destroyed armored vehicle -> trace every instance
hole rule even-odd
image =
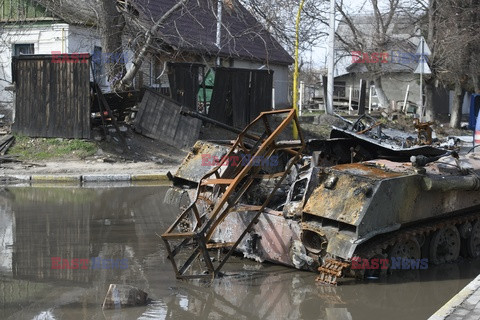
[[[480,257],[480,156],[474,153],[459,153],[425,145],[413,145],[393,136],[365,116],[348,124],[346,128],[333,128],[330,139],[304,141],[295,112],[289,109],[263,113],[240,133],[236,141],[221,143],[198,141],[173,177],[174,185],[167,194],[165,201],[172,202],[183,200],[183,212],[162,236],[177,277],[185,279],[217,276],[230,255],[235,252],[260,262],[267,261],[297,268],[321,272],[317,280],[335,285],[338,277],[349,276],[362,277],[385,271],[388,267],[376,270],[358,267],[358,261],[398,258],[415,260],[428,259],[429,263],[438,264],[455,261],[461,256]],[[292,135],[292,128],[298,130],[298,138]],[[352,262],[357,264],[357,268],[352,268]]]

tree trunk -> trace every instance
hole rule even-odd
[[[168,17],[181,7],[188,0],[181,0],[178,2],[167,11],[164,14],[151,28],[146,34],[144,43],[136,53],[132,63],[132,67],[128,70],[121,80],[120,79],[119,86],[122,88],[126,88],[130,86],[135,76],[139,70],[147,54],[148,49],[152,44],[154,40],[154,37],[160,27],[165,21]]]
[[[108,0],[102,0],[102,16],[100,20],[100,26],[102,34],[102,56],[93,58],[106,67],[105,70],[112,89],[114,88],[116,83],[122,78],[125,73],[125,58],[122,43],[123,30],[125,25],[125,20],[121,12],[118,11],[116,7],[116,1]]]
[[[428,24],[427,39],[428,43],[432,44],[434,43],[435,31],[435,16],[437,12],[437,0],[429,0],[428,9]]]
[[[433,103],[434,89],[433,81],[431,80],[425,82],[425,99],[426,99],[425,103],[426,113],[426,121],[434,121],[436,117],[436,115],[434,107],[435,107]]]
[[[382,85],[381,81],[381,77],[377,77],[374,79],[375,89],[376,93],[380,103],[381,107],[388,108],[389,104],[389,100],[384,91]]]
[[[463,91],[460,82],[456,82],[455,85],[454,95],[453,100],[452,108],[450,122],[450,127],[453,128],[460,128],[461,118],[462,114],[463,96]]]
[[[472,80],[474,88],[474,90],[476,94],[480,94],[480,80],[479,75],[476,74],[472,74]]]
[[[433,103],[434,89],[435,75],[435,71],[433,68],[432,73],[433,71],[432,77],[428,80],[424,81],[425,87],[424,86],[425,92],[425,121],[436,121],[436,112],[435,107]],[[433,55],[429,57],[433,60],[436,48],[434,39],[436,35],[436,26],[435,22],[437,11],[437,0],[428,0],[428,22],[427,39],[427,43],[431,45],[432,54]],[[430,63],[432,66],[432,61]]]

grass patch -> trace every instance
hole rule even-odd
[[[83,159],[96,153],[97,147],[94,142],[76,139],[46,138],[32,138],[20,135],[15,135],[15,141],[12,147],[8,150],[8,154],[16,156],[21,160],[45,160],[62,158],[65,159],[73,159],[78,158]]]

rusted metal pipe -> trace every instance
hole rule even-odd
[[[199,119],[206,122],[234,133],[239,134],[243,132],[243,130],[239,129],[216,120],[210,118],[197,112],[187,110],[182,107],[179,113],[185,116],[188,116]],[[245,133],[244,132],[244,136],[250,139],[258,140],[259,137],[251,134]]]
[[[430,177],[423,177],[423,189],[426,191],[442,191],[442,192],[459,190],[466,191],[476,191],[480,190],[480,178],[475,176],[453,176],[449,177],[440,177],[436,178]]]

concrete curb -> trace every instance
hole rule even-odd
[[[480,290],[480,274],[444,305],[427,320],[442,320],[446,318],[454,312],[456,308],[469,298],[475,291]]]
[[[77,182],[81,181],[81,176],[79,175],[75,176],[61,175],[34,175],[29,179],[33,182],[51,182],[49,181],[56,182]]]
[[[0,180],[7,181],[15,181],[37,183],[42,183],[46,182],[51,183],[86,182],[125,182],[132,181],[139,182],[143,181],[156,182],[164,182],[169,181],[168,177],[166,173],[155,174],[96,174],[74,175],[57,175],[53,174],[49,175],[48,174],[30,175],[6,175],[0,176]]]
[[[87,182],[94,182],[101,181],[99,182],[112,181],[130,181],[131,179],[131,175],[127,174],[110,174],[106,175],[98,174],[90,174],[86,175],[82,175],[82,181]]]
[[[165,174],[141,174],[137,175],[131,175],[131,181],[169,181],[168,176]]]

